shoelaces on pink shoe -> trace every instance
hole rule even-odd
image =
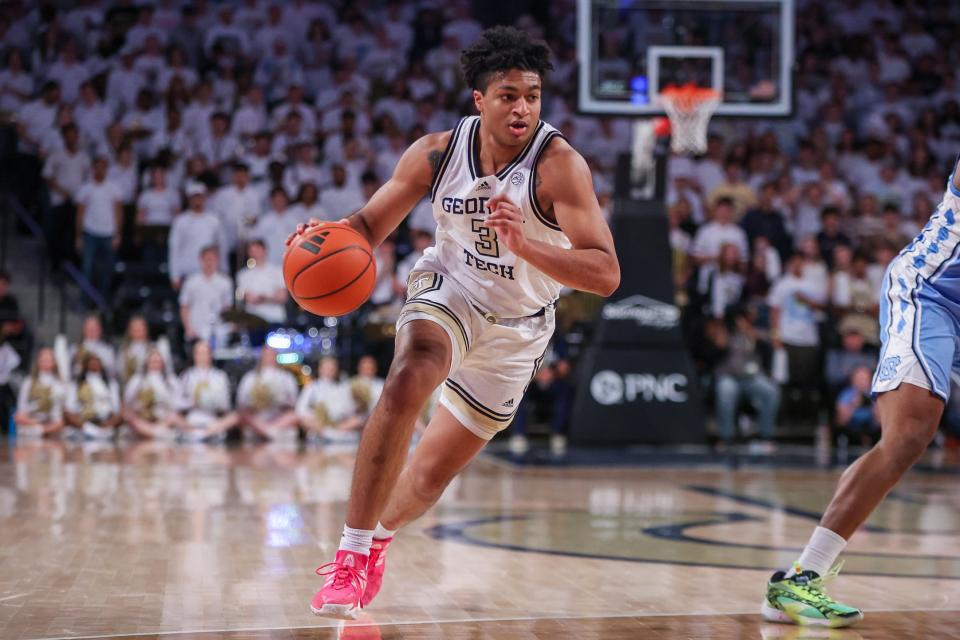
[[[356,591],[360,592],[363,584],[363,575],[360,569],[335,562],[331,562],[323,565],[316,569],[316,574],[322,576],[335,575],[334,581],[332,586],[337,589],[345,587],[348,584],[353,587]]]

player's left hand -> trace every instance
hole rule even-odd
[[[521,256],[527,242],[523,226],[525,221],[522,212],[517,205],[506,196],[501,194],[493,197],[486,203],[492,213],[484,220],[484,225],[496,231],[498,241],[506,245],[508,249],[516,255]]]

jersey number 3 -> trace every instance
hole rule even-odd
[[[475,245],[478,254],[488,257],[500,257],[499,248],[496,231],[483,225],[483,219],[472,219],[472,230],[479,234],[480,239]]]

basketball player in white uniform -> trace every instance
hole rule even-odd
[[[327,579],[310,604],[315,614],[352,619],[371,602],[381,586],[386,550],[396,530],[423,514],[436,501],[448,484],[498,431],[508,426],[554,332],[554,304],[562,285],[608,297],[619,285],[620,274],[612,237],[601,215],[587,163],[554,128],[540,120],[542,83],[550,65],[548,47],[513,28],[497,27],[486,31],[461,57],[465,79],[471,87],[479,116],[464,118],[453,131],[425,135],[404,153],[393,175],[360,210],[344,220],[376,246],[386,238],[425,194],[430,196],[437,225],[436,246],[426,251],[409,277],[407,302],[399,319],[395,355],[382,394],[364,430],[356,462],[346,524],[335,560],[317,570]],[[405,470],[403,466],[416,418],[433,391],[442,384],[441,401]]]

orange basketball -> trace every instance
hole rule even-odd
[[[325,222],[307,229],[290,244],[284,256],[283,269],[285,284],[296,302],[304,309],[314,314],[324,316],[340,316],[355,310],[371,295],[376,279],[376,265],[369,243],[362,235],[346,224]]]

